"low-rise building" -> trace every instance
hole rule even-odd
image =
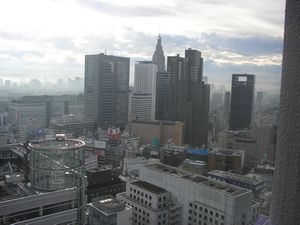
[[[219,133],[218,143],[221,148],[231,149],[238,150],[244,150],[245,152],[244,167],[244,172],[248,172],[252,169],[259,163],[261,158],[262,158],[262,153],[261,148],[257,141],[249,135],[249,132],[245,131],[236,131],[226,130]]]
[[[221,181],[238,186],[244,188],[251,190],[252,190],[256,197],[257,196],[258,196],[261,191],[263,190],[265,181],[260,177],[252,174],[247,175],[243,175],[235,174],[230,172],[217,170],[214,170],[209,172],[206,175],[210,178]]]
[[[50,122],[50,129],[55,133],[60,133],[71,134],[75,137],[77,137],[88,133],[89,132],[94,132],[95,126],[95,124],[93,120],[89,118],[85,118],[82,114],[67,114],[69,115],[64,115],[56,119],[52,119]]]
[[[143,165],[139,175],[139,179],[159,187],[171,193],[172,197],[177,200],[182,207],[181,222],[182,225],[202,224],[234,225],[241,224],[249,225],[255,223],[256,218],[259,213],[259,203],[253,201],[253,195],[251,190],[246,189],[222,182],[212,180],[206,177],[200,176],[196,176],[189,172],[173,167],[158,163],[157,164]]]
[[[173,204],[170,193],[164,189],[147,182],[143,181],[135,181],[127,183],[126,188],[126,192],[124,193],[117,194],[117,198],[126,203],[132,206],[133,210],[133,225],[168,225],[170,224],[175,225],[179,225],[180,223],[181,208],[179,205]]]
[[[158,140],[159,144],[167,144],[171,139],[175,145],[183,145],[184,143],[184,124],[183,122],[175,121],[149,121],[133,120],[130,125],[131,127],[131,133],[135,136],[139,136],[140,138],[140,144],[150,144],[152,143],[154,139]]]
[[[231,170],[239,172],[243,171],[245,152],[241,150],[226,149],[216,148],[214,149],[208,153],[208,171],[215,170],[219,170],[226,171]]]
[[[207,169],[207,163],[203,161],[195,160],[185,159],[180,167],[181,169],[197,174],[204,175],[206,173]]]
[[[132,225],[132,207],[123,203],[112,196],[106,195],[103,196],[99,197],[93,199],[91,204],[90,202],[88,205],[88,224],[91,225],[97,225],[101,224],[106,225]]]

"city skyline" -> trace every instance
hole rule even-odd
[[[183,54],[184,50],[190,47],[201,51],[206,59],[204,63],[204,73],[209,79],[209,83],[224,84],[230,84],[231,73],[250,73],[257,74],[257,87],[279,89],[280,79],[284,6],[283,1],[268,0],[263,2],[256,1],[249,3],[218,1],[190,1],[183,4],[178,1],[171,1],[144,3],[136,1],[97,1],[93,0],[85,1],[34,1],[18,2],[19,8],[15,7],[16,1],[3,2],[0,11],[0,46],[2,50],[0,54],[2,61],[0,68],[0,78],[24,78],[57,79],[61,77],[68,77],[83,76],[84,66],[84,55],[103,52],[107,51],[108,55],[118,55],[131,58],[131,76],[130,83],[133,83],[133,65],[136,60],[150,60],[153,52],[158,34],[161,33],[165,56]]]

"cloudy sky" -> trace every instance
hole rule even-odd
[[[3,0],[0,4],[0,77],[13,79],[22,78],[35,78],[46,79],[69,78],[84,75],[84,55],[103,52],[107,49],[107,54],[130,57],[131,61],[151,59],[155,46],[158,33],[162,36],[163,47],[166,55],[184,54],[184,49],[191,47],[202,51],[204,59],[204,72],[211,83],[230,85],[230,77],[232,73],[251,73],[257,75],[257,87],[278,89],[280,83],[281,61],[284,13],[284,0],[254,0],[250,1],[236,0],[111,0]]]

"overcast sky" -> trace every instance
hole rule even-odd
[[[109,0],[3,0],[0,4],[0,78],[35,78],[46,79],[69,78],[84,75],[84,55],[99,53],[107,50],[107,54],[130,57],[132,62],[139,60],[150,60],[154,51],[158,33],[161,33],[163,46],[166,55],[184,54],[184,50],[190,47],[201,51],[204,59],[204,73],[212,83],[230,85],[230,78],[232,73],[251,73],[257,75],[257,87],[278,88],[280,83],[284,12],[284,0],[253,0],[249,1],[237,0]]]

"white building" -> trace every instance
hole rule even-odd
[[[93,202],[88,204],[88,224],[91,225],[97,225],[101,224],[106,225],[132,225],[132,207],[128,205],[121,202],[112,196],[101,196],[103,197],[96,198],[91,201]]]
[[[256,141],[255,139],[251,137],[247,131],[237,131],[225,130],[219,133],[218,141],[218,145],[222,148],[237,150],[244,150],[245,152],[244,167],[244,171],[248,172],[258,164],[259,164],[262,155],[262,151],[260,146]]]
[[[162,188],[171,193],[171,194],[179,203],[182,207],[181,224],[184,225],[194,225],[198,224],[205,225],[247,225],[254,224],[256,218],[259,212],[259,204],[253,201],[253,196],[252,191],[242,188],[210,179],[202,176],[194,176],[189,172],[158,163],[156,164],[144,165],[139,173],[139,179],[145,181]]]
[[[146,182],[142,181],[134,181],[126,184],[126,192],[124,193],[117,194],[117,199],[118,199],[132,206],[133,210],[133,225],[170,225],[168,224],[176,225],[180,224],[181,207],[177,204],[173,204],[170,193],[164,189]]]
[[[158,66],[152,62],[144,61],[142,62],[137,62],[135,65],[135,69],[134,90],[131,96],[131,109],[130,111],[132,115],[137,116],[137,119],[142,120],[155,120],[155,112],[156,90],[156,75],[158,70]]]
[[[9,104],[10,113],[10,117],[11,123],[17,127],[32,126],[38,128],[42,128],[46,127],[47,123],[46,112],[46,103],[27,103],[15,101]]]

